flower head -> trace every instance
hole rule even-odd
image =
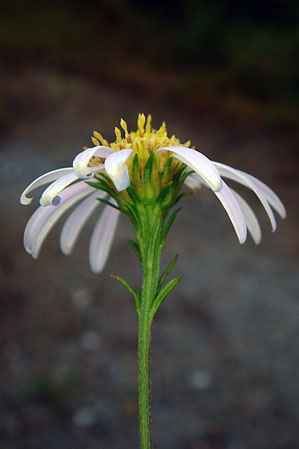
[[[220,163],[211,161],[207,157],[190,146],[190,141],[183,144],[174,136],[168,137],[165,123],[157,130],[151,129],[151,115],[146,118],[143,113],[138,115],[137,130],[129,132],[125,120],[120,121],[121,129],[115,128],[116,140],[110,144],[96,131],[92,137],[93,147],[85,149],[76,156],[71,167],[54,170],[39,177],[30,184],[21,195],[21,203],[25,205],[30,204],[33,199],[27,196],[35,188],[51,183],[44,191],[40,199],[40,206],[28,221],[24,234],[24,247],[36,259],[46,237],[59,218],[73,206],[77,205],[65,222],[60,235],[60,247],[65,254],[70,254],[85,223],[101,202],[106,204],[93,232],[90,243],[89,260],[93,272],[100,272],[106,262],[112,242],[120,212],[126,213],[138,229],[138,216],[148,211],[147,220],[151,222],[151,217],[157,209],[166,217],[169,211],[186,193],[181,193],[181,189],[184,184],[195,192],[203,185],[213,191],[224,207],[232,223],[240,243],[246,242],[247,228],[256,244],[261,241],[261,230],[255,214],[245,200],[225,183],[223,177],[244,185],[254,192],[262,204],[270,220],[273,232],[277,227],[272,207],[283,219],[286,215],[285,208],[275,193],[258,179],[241,171]]]

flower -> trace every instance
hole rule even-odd
[[[271,222],[273,232],[277,227],[272,207],[283,219],[286,215],[285,208],[276,194],[262,182],[251,175],[221,163],[211,161],[207,157],[190,146],[190,141],[183,144],[174,136],[168,137],[165,123],[157,130],[151,129],[151,115],[146,119],[143,114],[139,114],[137,123],[138,127],[136,132],[128,132],[126,122],[121,119],[121,126],[124,132],[124,138],[119,129],[115,128],[116,140],[110,144],[98,133],[94,132],[92,139],[95,146],[85,149],[76,156],[73,162],[73,166],[52,171],[41,176],[32,182],[23,192],[20,200],[22,204],[27,205],[33,201],[27,195],[36,188],[51,182],[40,197],[40,206],[28,221],[24,234],[24,245],[27,252],[37,258],[43,243],[48,234],[60,217],[74,205],[79,203],[69,216],[63,226],[60,236],[60,245],[64,254],[70,254],[85,223],[101,202],[107,203],[96,224],[91,237],[89,251],[90,268],[95,272],[101,272],[108,257],[118,220],[120,211],[131,214],[134,201],[145,201],[148,205],[160,201],[160,207],[167,212],[182,196],[179,192],[183,183],[193,191],[197,191],[203,185],[212,190],[225,208],[241,244],[245,242],[248,230],[257,245],[261,239],[261,230],[257,219],[251,208],[244,199],[224,182],[223,177],[235,181],[251,189],[261,202]]]

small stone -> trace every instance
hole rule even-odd
[[[92,298],[90,291],[86,288],[81,288],[72,292],[71,299],[74,305],[78,307],[79,308],[84,308],[88,306],[91,302]]]
[[[89,427],[93,425],[96,422],[97,418],[95,409],[91,407],[82,407],[82,408],[75,410],[74,414],[73,415],[73,422],[76,426],[81,427]]]
[[[87,351],[94,351],[99,349],[100,345],[100,336],[98,332],[94,331],[89,331],[85,333],[81,336],[80,343],[81,348]]]
[[[200,369],[193,372],[190,377],[190,384],[194,389],[201,390],[207,389],[211,385],[212,381],[212,377],[210,372],[206,370],[202,369]]]

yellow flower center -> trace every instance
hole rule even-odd
[[[123,131],[116,127],[115,130],[116,140],[109,144],[106,139],[104,139],[100,133],[93,131],[92,143],[97,146],[102,145],[107,146],[116,151],[124,149],[133,149],[138,155],[139,165],[144,167],[151,151],[155,151],[159,148],[167,146],[177,146],[182,145],[186,147],[190,147],[191,142],[189,141],[183,144],[173,135],[168,138],[165,121],[157,131],[151,127],[151,114],[146,118],[144,114],[139,114],[137,122],[137,130],[135,131],[128,132],[127,123],[121,118],[120,124]],[[164,153],[158,155],[159,164],[160,168],[164,167],[165,163],[169,156]],[[96,166],[100,159],[96,158],[91,164]]]

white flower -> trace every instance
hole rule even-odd
[[[73,167],[64,168],[52,171],[41,176],[31,183],[21,195],[21,204],[31,204],[32,198],[26,197],[33,189],[51,182],[50,186],[44,191],[40,199],[41,205],[28,221],[24,234],[24,244],[26,251],[36,259],[47,235],[61,216],[74,205],[80,201],[80,203],[68,217],[62,229],[60,237],[60,245],[64,254],[70,254],[81,230],[92,213],[100,204],[99,198],[105,199],[107,194],[88,185],[85,181],[93,177],[95,173],[102,171],[106,173],[114,183],[117,192],[123,192],[131,183],[128,161],[136,152],[132,149],[127,148],[117,151],[105,146],[97,146],[83,151],[77,155],[73,162]],[[195,150],[182,146],[167,146],[155,150],[157,157],[173,157],[184,163],[195,172],[186,179],[185,184],[193,190],[197,190],[203,185],[211,189],[223,205],[231,221],[240,242],[245,243],[248,229],[256,245],[261,241],[261,230],[255,214],[245,200],[225,183],[222,178],[227,178],[246,186],[256,194],[266,211],[270,220],[273,232],[276,228],[276,222],[271,206],[283,219],[287,214],[281,201],[273,191],[258,179],[241,171],[220,163],[210,161],[207,157]],[[106,205],[93,231],[90,243],[89,256],[90,265],[94,272],[100,272],[103,268],[109,254],[119,215],[118,210]],[[98,165],[90,166],[93,162],[100,160]],[[116,205],[112,198],[108,200]]]

